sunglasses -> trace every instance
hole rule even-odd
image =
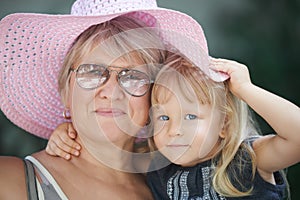
[[[151,84],[153,81],[147,74],[143,72],[138,70],[120,67],[109,66],[102,64],[101,65],[97,64],[81,64],[76,70],[72,69],[70,70],[76,73],[76,81],[79,86],[84,89],[90,90],[95,89],[104,85],[109,79],[112,72],[117,72],[117,80],[119,85],[124,91],[132,96],[139,97],[145,95],[150,88]]]

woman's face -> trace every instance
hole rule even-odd
[[[124,68],[135,69],[143,72],[147,74],[147,69],[142,62],[129,63],[121,59],[116,59],[109,56],[98,47],[84,58],[80,64],[92,64],[112,66],[115,67],[109,67],[110,71],[110,77],[106,83],[95,89],[84,89],[79,86],[76,81],[76,74],[74,71],[71,75],[69,97],[68,99],[73,123],[81,139],[86,144],[97,146],[109,142],[121,148],[121,149],[132,148],[133,138],[137,133],[146,123],[148,119],[148,114],[150,105],[149,90],[145,95],[138,97],[134,97],[127,93],[118,85],[117,74]],[[131,146],[127,147],[130,142]],[[78,66],[74,66],[75,70]]]

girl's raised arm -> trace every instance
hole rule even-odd
[[[253,145],[257,158],[257,164],[258,168],[266,172],[274,172],[285,168],[297,163],[300,161],[300,108],[291,102],[283,98],[261,88],[251,83],[249,73],[247,67],[244,65],[236,62],[223,59],[212,59],[213,64],[212,67],[213,69],[227,73],[230,77],[229,82],[231,92],[244,101],[258,114],[271,126],[276,133],[276,135],[269,135],[256,140]]]

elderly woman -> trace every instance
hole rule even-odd
[[[1,85],[0,89],[1,109],[8,119],[25,130],[40,137],[47,138],[58,124],[71,120],[79,136],[77,140],[82,144],[81,156],[68,162],[61,158],[49,156],[43,151],[27,156],[24,160],[13,157],[0,157],[0,199],[41,199],[153,199],[141,172],[145,172],[149,155],[136,153],[135,136],[140,133],[145,132],[144,128],[149,122],[150,92],[151,84],[165,57],[165,46],[170,50],[177,49],[184,54],[191,54],[190,60],[199,66],[208,58],[207,53],[198,46],[206,46],[206,41],[202,30],[198,23],[190,17],[180,12],[157,7],[155,0],[95,0],[77,0],[73,5],[71,15],[11,14],[0,21],[0,73]]]
[[[26,159],[34,163],[37,181],[37,190],[40,198],[69,199],[92,199],[96,197],[107,199],[127,198],[132,199],[151,199],[151,194],[144,181],[143,176],[137,173],[130,173],[134,168],[130,152],[134,151],[134,136],[146,123],[148,119],[149,101],[149,92],[151,81],[157,70],[157,65],[163,58],[163,51],[159,49],[159,39],[152,31],[145,29],[137,29],[144,26],[132,18],[121,16],[106,22],[91,26],[78,37],[66,55],[59,77],[59,91],[66,109],[70,111],[70,115],[65,113],[65,117],[71,117],[83,144],[82,157],[71,162],[66,162],[62,159],[50,157],[43,151],[35,153]],[[26,197],[25,177],[31,174],[24,174],[23,164],[21,159],[3,157],[1,161],[1,199],[22,199]],[[145,45],[152,48],[140,49]],[[152,44],[158,44],[155,49]],[[102,74],[101,80],[98,75]]]

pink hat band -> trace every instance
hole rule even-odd
[[[205,36],[201,27],[194,19],[183,13],[172,10],[157,7],[155,0],[77,0],[73,5],[71,15],[55,15],[26,13],[19,13],[6,16],[0,22],[0,103],[1,109],[8,119],[18,126],[31,133],[43,138],[48,138],[57,125],[66,121],[62,115],[64,107],[57,89],[58,85],[57,77],[62,65],[65,56],[72,43],[82,32],[92,25],[102,23],[119,16],[126,14],[143,21],[150,27],[157,27],[161,32],[163,39],[189,58],[195,65],[199,66],[203,65],[203,60],[208,59],[208,50]],[[228,78],[212,72],[206,67],[200,68],[209,76],[217,81],[222,81]]]
[[[155,0],[138,0],[140,1],[132,0],[81,0],[77,0],[73,5],[71,11],[71,15],[82,16],[91,16],[106,15],[119,13],[123,12],[144,10],[153,9],[158,9],[157,4]]]

